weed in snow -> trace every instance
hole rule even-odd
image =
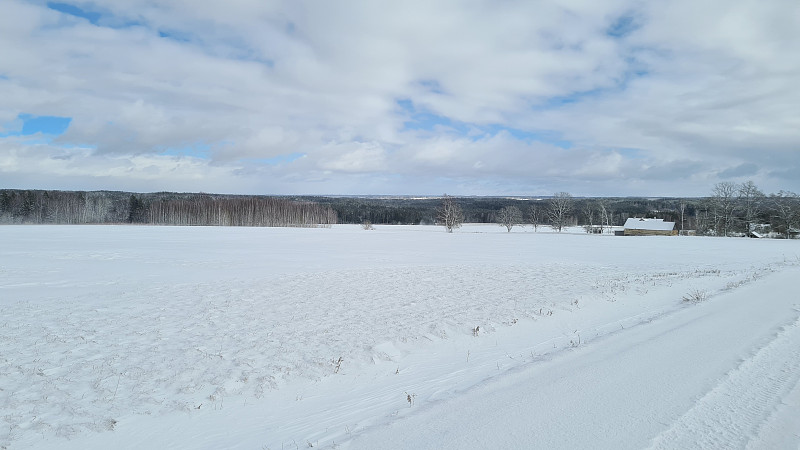
[[[708,292],[704,290],[697,289],[693,289],[682,297],[682,302],[692,303],[696,304],[705,301],[708,297]]]

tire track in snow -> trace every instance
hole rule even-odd
[[[770,342],[744,361],[698,401],[695,406],[681,416],[665,431],[653,439],[650,449],[671,449],[744,448],[757,434],[762,426],[768,422],[773,412],[800,382],[800,315],[794,322],[783,327]]]

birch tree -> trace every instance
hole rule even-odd
[[[607,206],[605,201],[601,200],[597,201],[600,217],[600,233],[604,232],[605,228],[611,228],[611,223],[610,212]]]
[[[584,224],[584,228],[587,233],[592,233],[594,230],[594,206],[591,201],[587,201],[584,205],[583,210],[586,222]]]
[[[464,220],[464,215],[461,208],[450,195],[444,194],[440,208],[437,213],[437,222],[441,225],[445,226],[447,232],[452,233],[455,229],[460,228]]]
[[[679,205],[681,221],[680,230],[681,234],[682,234],[684,230],[685,216],[685,212],[687,207],[687,203],[685,200],[681,200],[680,204]]]

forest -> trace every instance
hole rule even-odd
[[[331,207],[308,200],[265,196],[246,196],[173,193],[132,193],[113,191],[90,191],[0,190],[0,224],[120,224],[124,223],[166,225],[217,226],[308,226],[329,225],[337,223],[336,213]]]
[[[136,193],[113,191],[94,191],[22,190],[0,189],[0,224],[120,224],[124,223],[166,225],[227,226],[315,226],[337,224],[438,224],[444,197],[360,196],[252,196],[197,193]],[[494,223],[557,227],[582,225],[586,228],[620,226],[630,217],[650,217],[675,222],[678,230],[688,230],[701,235],[737,236],[760,232],[776,234],[781,237],[794,237],[800,227],[800,198],[796,193],[782,191],[766,196],[751,182],[740,184],[724,182],[715,185],[709,196],[692,198],[590,197],[574,197],[565,192],[539,197],[449,197],[460,209],[460,220],[466,223]]]
[[[766,196],[751,182],[740,184],[724,182],[714,186],[710,196],[689,198],[666,197],[660,198],[626,197],[574,197],[565,192],[543,197],[452,197],[460,208],[463,223],[496,223],[508,226],[510,219],[512,225],[552,226],[558,229],[567,226],[585,226],[588,231],[603,227],[622,226],[629,217],[659,218],[675,223],[678,230],[700,235],[729,236],[749,235],[753,233],[773,234],[777,237],[794,237],[800,230],[800,196],[792,192],[782,191]],[[317,197],[314,201],[330,205],[336,212],[341,223],[400,224],[430,224],[441,223],[442,198],[380,197]],[[515,212],[509,220],[508,210]]]

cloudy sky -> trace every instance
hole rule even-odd
[[[763,191],[800,190],[800,7],[798,0],[541,1],[523,0],[284,0],[111,0],[58,2],[3,0],[0,10],[0,188],[210,192],[268,194],[545,195],[564,190],[576,195],[706,196],[716,182],[753,180]]]

